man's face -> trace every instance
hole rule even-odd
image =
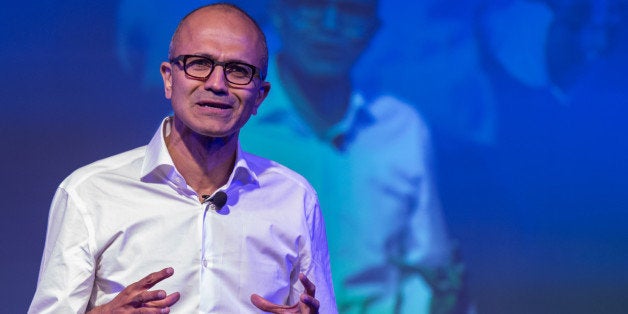
[[[278,0],[274,20],[282,40],[284,54],[290,58],[293,64],[299,65],[308,74],[321,77],[346,75],[368,44],[379,24],[377,16],[377,0]]]
[[[166,98],[171,100],[176,122],[181,122],[187,130],[208,137],[227,137],[236,134],[251,116],[256,113],[258,108],[270,89],[270,84],[255,76],[248,85],[235,85],[228,82],[223,74],[224,66],[215,66],[208,79],[195,79],[187,76],[181,63],[172,63],[164,62],[161,66]],[[260,68],[263,51],[260,38],[253,25],[239,15],[216,10],[201,10],[188,17],[174,41],[172,57],[175,58],[181,55],[201,55],[218,62],[242,62]]]

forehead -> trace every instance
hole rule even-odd
[[[252,22],[237,12],[213,9],[204,9],[196,12],[189,16],[182,24],[173,41],[175,54],[206,54],[219,59],[234,59],[252,62],[258,60],[262,54],[260,35]]]

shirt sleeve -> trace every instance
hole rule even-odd
[[[310,240],[310,256],[311,260],[308,267],[301,270],[316,287],[316,292],[315,297],[320,303],[319,312],[333,314],[338,312],[334,294],[328,248],[325,225],[317,198],[313,196],[312,204],[307,218]],[[302,285],[298,280],[296,285]]]
[[[445,264],[449,261],[451,250],[451,245],[443,215],[441,205],[434,178],[433,153],[429,133],[426,126],[419,126],[419,139],[421,144],[417,146],[419,148],[418,153],[418,162],[422,163],[420,177],[417,188],[417,200],[410,219],[410,234],[412,238],[409,245],[406,257],[406,263],[411,265],[430,266],[437,266]]]
[[[89,246],[89,229],[76,199],[72,199],[64,188],[59,188],[54,196],[50,211],[45,244],[36,291],[28,312],[29,314],[62,313],[84,313],[88,304],[91,295],[94,279],[94,259]]]

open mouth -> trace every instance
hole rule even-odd
[[[212,103],[198,103],[199,106],[204,107],[222,109],[230,109],[232,108],[230,105],[221,103],[216,103],[210,102]]]

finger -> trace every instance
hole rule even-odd
[[[272,303],[257,294],[252,294],[250,298],[251,303],[254,305],[258,308],[265,311],[269,311],[273,309]]]
[[[137,308],[139,309],[135,309],[132,313],[137,314],[166,314],[170,313],[170,308]]]
[[[313,298],[315,297],[316,286],[302,273],[299,274],[299,279],[303,285],[307,294]]]
[[[170,267],[158,271],[150,274],[138,281],[137,284],[139,287],[145,290],[152,288],[155,285],[161,281],[173,275],[174,271],[174,269]]]
[[[252,294],[250,298],[251,303],[261,310],[268,312],[281,310],[285,310],[294,309],[298,303],[293,306],[279,305],[271,302],[261,296],[257,294]]]
[[[170,308],[137,308],[139,309],[135,309],[132,313],[137,314],[166,314],[170,313]]]
[[[320,302],[315,298],[309,295],[305,294],[301,294],[300,299],[300,301],[306,305],[312,310],[318,310],[320,306]]]
[[[150,301],[165,299],[166,295],[165,291],[161,290],[157,290],[155,291],[146,291],[139,293],[133,297],[129,304],[134,307],[138,308],[143,306],[148,302],[152,302]]]
[[[169,307],[175,304],[180,298],[180,293],[176,292],[171,294],[160,300],[153,301],[145,303],[144,306],[159,308],[164,308]]]

